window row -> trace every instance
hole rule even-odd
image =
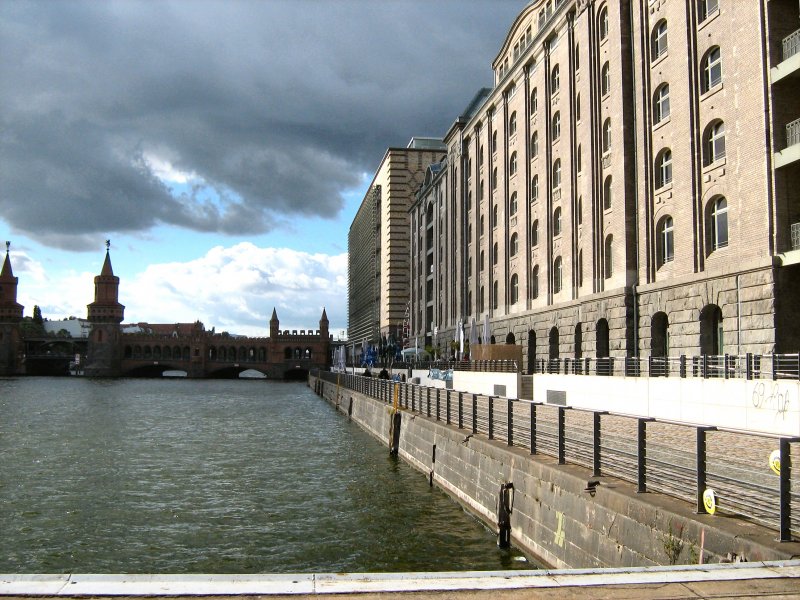
[[[713,199],[708,204],[705,211],[706,233],[706,242],[709,250],[714,251],[727,246],[729,241],[728,206],[726,198],[720,196]],[[672,216],[667,215],[660,219],[657,226],[657,260],[659,268],[674,260],[675,245],[674,238],[674,222]]]

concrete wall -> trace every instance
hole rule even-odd
[[[531,456],[523,449],[510,447],[481,435],[469,436],[467,432],[403,410],[399,450],[400,457],[422,472],[432,483],[438,485],[489,526],[497,530],[497,500],[501,484],[509,482],[514,484],[515,499],[511,521],[513,543],[545,564],[561,568],[648,566],[672,563],[667,553],[670,540],[681,544],[681,551],[674,557],[677,563],[695,562],[702,530],[705,538],[704,562],[717,562],[730,551],[751,561],[785,559],[800,554],[800,543],[776,543],[776,532],[736,520],[695,514],[687,503],[657,494],[636,494],[634,486],[609,477],[593,478],[588,470],[574,465],[558,465],[555,459],[540,455]],[[388,445],[390,406],[311,376],[308,383],[315,391],[383,443]],[[593,497],[585,491],[589,479],[601,481]]]
[[[769,380],[678,378],[635,378],[538,374],[533,377],[534,401],[546,401],[548,391],[565,391],[567,406],[687,423],[735,429],[744,431],[789,436],[800,436],[800,380]]]

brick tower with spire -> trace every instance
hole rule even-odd
[[[109,252],[110,244],[107,240],[106,256],[101,272],[94,280],[95,286],[94,302],[88,305],[88,319],[91,324],[91,331],[89,337],[86,363],[84,371],[87,376],[104,377],[120,375],[122,354],[120,340],[121,335],[120,324],[124,317],[124,307],[118,300],[119,278],[114,275]]]
[[[18,278],[13,275],[10,259],[10,242],[6,242],[6,254],[0,275],[0,375],[4,376],[22,374],[22,344],[19,326],[23,316],[23,306],[17,302],[17,296]]]

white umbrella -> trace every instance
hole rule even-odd
[[[491,333],[488,313],[486,313],[484,317],[483,332],[483,344],[489,344],[491,337]]]

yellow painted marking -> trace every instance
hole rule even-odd
[[[557,530],[554,537],[554,542],[560,547],[564,547],[565,541],[564,520],[564,516],[563,512],[557,511]]]

